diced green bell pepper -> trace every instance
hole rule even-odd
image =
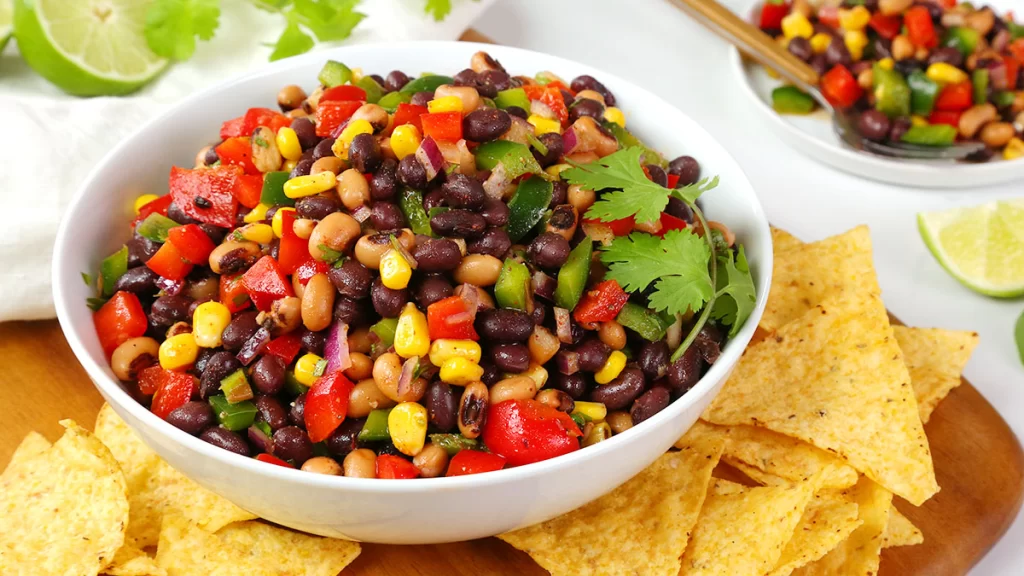
[[[343,63],[331,60],[328,60],[323,67],[318,75],[318,79],[323,86],[330,88],[344,84],[352,80],[352,72],[350,68]]]
[[[972,80],[974,103],[977,105],[984,104],[987,100],[990,77],[987,69],[980,68],[975,70],[972,75]]]
[[[218,395],[209,397],[209,403],[215,414],[220,425],[229,430],[234,431],[238,431],[246,429],[253,425],[257,411],[257,409],[253,402],[249,401],[245,401],[232,404],[222,395]]]
[[[506,90],[499,91],[494,99],[495,106],[500,109],[506,109],[512,107],[518,107],[529,113],[530,108],[530,101],[526,95],[525,90],[521,88],[514,88]]]
[[[553,184],[537,176],[533,176],[519,183],[517,190],[508,204],[509,210],[509,216],[507,230],[509,237],[513,243],[517,242],[533,228],[541,218],[551,201],[553,193]]]
[[[946,47],[952,47],[957,49],[962,53],[965,58],[973,54],[981,37],[980,33],[972,28],[964,26],[955,26],[948,29],[943,38],[942,45]]]
[[[557,306],[572,311],[581,298],[589,276],[591,259],[593,250],[593,241],[588,235],[571,251],[567,260],[558,273],[554,299]]]
[[[955,127],[944,124],[935,124],[924,126],[912,126],[902,137],[902,141],[906,143],[927,146],[947,146],[952,145],[956,138],[958,131]]]
[[[914,114],[927,117],[931,114],[941,88],[937,83],[927,77],[926,73],[920,70],[912,72],[908,77],[907,82],[911,91],[911,112]]]
[[[228,402],[232,404],[251,399],[253,395],[251,387],[246,376],[245,370],[240,368],[220,381],[220,388]]]
[[[376,345],[382,346],[385,350],[393,345],[394,340],[397,328],[398,318],[384,318],[379,321],[370,328],[370,332],[376,335],[379,341]]]
[[[410,94],[414,94],[418,92],[433,92],[441,85],[454,83],[454,79],[450,77],[441,75],[427,75],[413,80],[407,83],[399,92]]]
[[[377,83],[376,80],[369,76],[364,76],[354,83],[357,86],[363,89],[366,93],[367,102],[377,104],[384,94],[384,88]]]
[[[413,232],[417,234],[425,235],[429,236],[433,235],[428,214],[424,208],[422,195],[419,191],[411,189],[405,189],[402,194],[400,201],[400,207]]]
[[[392,114],[396,112],[399,104],[404,103],[409,103],[411,100],[411,94],[397,91],[386,94],[376,103],[388,112]]]
[[[481,170],[492,170],[500,163],[504,165],[507,179],[513,180],[524,174],[541,174],[542,169],[530,150],[526,145],[505,140],[494,140],[480,145],[474,150],[477,168]]]
[[[660,340],[665,337],[666,331],[673,321],[668,322],[657,313],[641,305],[628,301],[616,317],[616,321],[624,327],[633,331],[646,340],[654,342]]]
[[[143,237],[155,242],[162,243],[166,242],[168,237],[168,233],[171,228],[179,226],[180,224],[169,218],[158,213],[154,212],[149,215],[140,223],[136,226],[136,232]]]
[[[508,308],[523,311],[527,311],[528,292],[531,279],[529,270],[525,264],[513,258],[506,258],[494,288],[495,298],[498,306],[502,308]]]
[[[266,172],[260,199],[260,203],[269,206],[294,206],[296,200],[286,196],[283,189],[285,184],[290,178],[290,173],[283,171]]]
[[[574,412],[570,414],[570,416],[581,430],[585,427],[587,423],[592,421],[591,418],[580,412]]]
[[[308,391],[310,387],[298,380],[295,376],[293,371],[290,370],[285,373],[285,384],[284,388],[287,393],[293,396],[298,396]]]
[[[620,149],[631,147],[639,147],[643,149],[643,156],[645,163],[657,165],[663,169],[667,169],[669,164],[668,160],[659,152],[647,146],[638,138],[617,123],[607,121],[602,123],[603,127],[610,131],[620,144]]]
[[[892,118],[909,115],[911,106],[911,90],[906,80],[900,72],[884,68],[876,62],[872,67],[873,75],[873,88],[876,101],[875,108]]]
[[[118,279],[127,271],[128,255],[128,250],[126,246],[122,246],[120,250],[107,257],[101,262],[100,271],[100,292],[103,297],[108,298],[112,296],[115,292],[114,287]]]
[[[268,423],[263,421],[255,421],[253,425],[263,432],[266,436],[271,437],[273,433],[272,429]]]
[[[388,426],[388,418],[392,408],[372,410],[368,415],[363,427],[357,436],[358,440],[363,442],[384,441],[391,439]]]
[[[1018,24],[1005,20],[1003,20],[1011,34],[1011,41],[1014,41],[1020,38],[1024,38],[1024,24]]]
[[[772,105],[774,110],[780,113],[787,114],[807,114],[813,111],[816,107],[816,103],[812,97],[795,86],[786,85],[777,88],[772,91]]]
[[[477,440],[464,437],[460,434],[438,433],[429,435],[430,442],[445,450],[450,458],[462,450],[476,450],[480,449],[480,445]]]
[[[1002,109],[1010,106],[1015,102],[1016,98],[1015,92],[1007,90],[994,93],[992,101],[994,105],[998,108]]]

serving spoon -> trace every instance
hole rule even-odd
[[[810,95],[831,115],[833,132],[849,147],[883,156],[921,160],[961,160],[985,148],[982,143],[964,143],[943,147],[923,146],[903,143],[879,142],[865,138],[857,128],[856,115],[848,109],[834,107],[824,96],[818,87],[820,78],[814,69],[785,49],[767,34],[739,17],[715,0],[668,0],[710,30],[732,44],[753,59],[777,72],[788,81]]]

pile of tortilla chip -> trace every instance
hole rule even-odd
[[[807,245],[781,230],[773,230],[775,257],[771,290],[758,333],[720,393],[695,426],[653,465],[609,494],[577,510],[544,523],[498,536],[526,553],[555,576],[612,574],[757,576],[814,575],[872,576],[878,572],[881,548],[923,543],[923,533],[893,506],[894,495],[917,507],[939,491],[923,426],[940,401],[960,383],[962,371],[978,341],[977,333],[892,326],[880,296],[867,227]]]
[[[66,432],[53,444],[35,432],[23,439],[0,479],[0,574],[7,575],[143,576],[256,575],[334,576],[359,556],[360,546],[353,542],[305,535],[258,521],[255,516],[188,480],[150,450],[106,404],[99,414],[93,434],[71,421],[63,421]]]

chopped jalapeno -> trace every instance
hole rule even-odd
[[[220,425],[229,430],[234,431],[243,430],[253,425],[257,411],[255,404],[249,400],[231,404],[224,395],[217,395],[209,397],[209,403],[213,410]]]
[[[590,263],[593,250],[593,241],[588,235],[571,251],[567,260],[558,273],[557,283],[554,295],[554,299],[557,306],[570,310],[574,309],[582,296],[590,271]]]
[[[390,435],[388,425],[388,418],[392,408],[387,409],[380,409],[371,411],[358,435],[358,440],[362,442],[366,442],[385,441],[390,439]]]

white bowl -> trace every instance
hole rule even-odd
[[[764,307],[772,268],[771,240],[765,216],[752,187],[737,164],[715,140],[693,120],[653,94],[613,76],[575,62],[515,48],[454,42],[352,46],[309,54],[273,64],[190,97],[147,124],[113,150],[88,177],[66,213],[57,238],[52,272],[57,315],[69,344],[104,397],[145,442],[174,467],[209,490],[272,522],[319,535],[393,544],[436,543],[484,537],[543,521],[574,509],[614,489],[651,463],[688,429],[716,394],[753,334]],[[467,67],[472,53],[485,49],[515,74],[551,70],[567,78],[592,73],[614,92],[635,131],[650,144],[673,155],[689,153],[699,159],[706,175],[720,174],[722,185],[701,200],[710,217],[727,223],[745,245],[757,285],[758,306],[738,336],[725,345],[722,356],[695,388],[651,419],[600,444],[545,462],[473,476],[396,481],[325,476],[269,465],[213,447],[158,418],[124,392],[111,371],[96,336],[86,298],[92,295],[79,273],[98,268],[100,260],[127,240],[133,199],[144,192],[164,193],[171,163],[191,168],[195,150],[215,139],[221,122],[253,106],[271,106],[280,87],[288,84],[311,85],[328,57],[381,74],[397,68],[414,74],[424,70],[453,73]]]

